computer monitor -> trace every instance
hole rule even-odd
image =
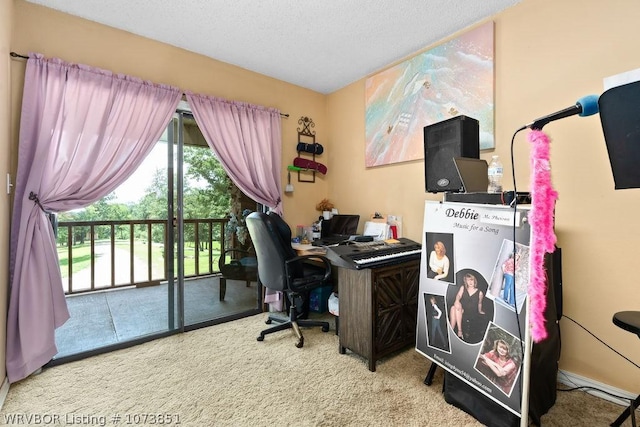
[[[321,237],[326,237],[338,235],[343,236],[347,236],[356,235],[359,222],[359,215],[349,214],[334,214],[331,219],[322,221]]]
[[[472,193],[487,192],[488,184],[488,165],[486,160],[482,159],[471,158],[455,157],[453,160],[463,187],[464,193]]]

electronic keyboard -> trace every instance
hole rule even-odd
[[[389,241],[379,241],[356,243],[331,247],[327,247],[327,257],[332,263],[352,269],[374,268],[401,263],[412,260],[420,259],[422,250],[421,244],[405,238],[400,238]]]

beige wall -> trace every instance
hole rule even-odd
[[[326,176],[319,175],[315,184],[294,183],[295,193],[283,196],[286,220],[291,224],[310,223],[316,216],[315,203],[327,195],[342,212],[366,215],[376,211],[403,215],[405,236],[421,241],[424,200],[440,200],[440,195],[424,194],[423,161],[366,169],[364,165],[364,79],[327,96],[284,83],[172,47],[16,0],[13,49],[20,53],[37,52],[181,87],[185,90],[276,107],[292,116],[283,120],[283,184],[286,179],[285,167],[295,156],[297,119],[307,115],[315,120],[318,140],[326,147],[322,160],[330,170]],[[637,57],[640,42],[633,30],[640,12],[640,3],[630,0],[599,1],[595,0],[526,0],[495,17],[496,45],[495,152],[504,160],[507,177],[512,172],[508,160],[511,135],[517,128],[537,117],[568,106],[583,95],[602,92],[602,77],[640,67]],[[610,318],[616,310],[640,309],[639,287],[627,266],[634,262],[635,237],[634,218],[640,204],[638,190],[615,191],[598,116],[584,118],[572,117],[550,124],[544,129],[553,140],[552,153],[553,180],[560,197],[556,208],[558,241],[563,250],[564,312],[633,360],[640,356],[640,339],[613,326]],[[636,393],[639,372],[567,320],[562,320],[562,369]],[[529,147],[523,132],[515,141],[516,173],[520,190],[527,189]],[[12,60],[11,73],[17,76],[24,72],[24,64]],[[18,111],[19,99],[13,96],[12,112]],[[12,87],[17,91],[22,85],[16,76]],[[12,115],[12,126],[17,128],[17,114]],[[487,160],[492,152],[481,153]]]
[[[637,19],[640,15],[640,2],[625,0],[602,2],[598,0],[526,0],[495,17],[495,125],[496,153],[505,163],[505,190],[514,188],[508,181],[512,169],[509,163],[511,136],[518,128],[538,117],[569,106],[583,95],[602,93],[602,78],[639,67],[640,39],[637,35]],[[552,140],[551,162],[554,186],[560,194],[556,208],[556,229],[563,256],[564,313],[578,322],[637,363],[640,358],[640,338],[614,326],[611,321],[613,313],[622,310],[640,310],[640,285],[631,266],[636,262],[638,241],[637,213],[640,208],[640,190],[615,191],[600,122],[598,116],[580,118],[576,116],[549,124],[544,129]],[[365,215],[377,211],[403,215],[405,234],[410,238],[421,241],[424,200],[441,200],[441,195],[424,194],[423,161],[364,169],[364,79],[330,95],[327,109],[331,125],[329,163],[334,172],[329,179],[329,193],[339,207]],[[560,368],[637,394],[640,378],[638,370],[602,345],[570,321],[562,319],[562,349]],[[516,173],[519,190],[529,190],[529,145],[524,131],[515,140]],[[488,160],[494,152],[482,152],[480,156]]]

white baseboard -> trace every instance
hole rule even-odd
[[[585,390],[586,392],[595,396],[620,405],[623,406],[629,406],[631,399],[635,399],[638,395],[630,392],[613,387],[573,373],[561,370],[560,369],[557,379],[557,381],[570,387],[592,387],[598,390]],[[608,393],[627,399],[627,400],[617,398],[606,393]],[[605,391],[605,393],[598,391],[599,390]]]
[[[8,377],[5,377],[3,382],[1,386],[0,387],[0,409],[3,407],[4,403],[9,391],[10,386],[9,384]]]

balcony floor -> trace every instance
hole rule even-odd
[[[71,318],[61,327],[56,330],[56,343],[58,350],[56,359],[158,333],[169,331],[168,300],[167,282],[163,282],[159,285],[139,288],[134,287],[85,293],[68,296],[67,303]],[[185,296],[184,301],[185,325],[192,325],[258,309],[258,285],[254,281],[249,288],[244,281],[227,280],[227,287],[224,301],[219,301],[219,276],[210,276],[184,280]]]

